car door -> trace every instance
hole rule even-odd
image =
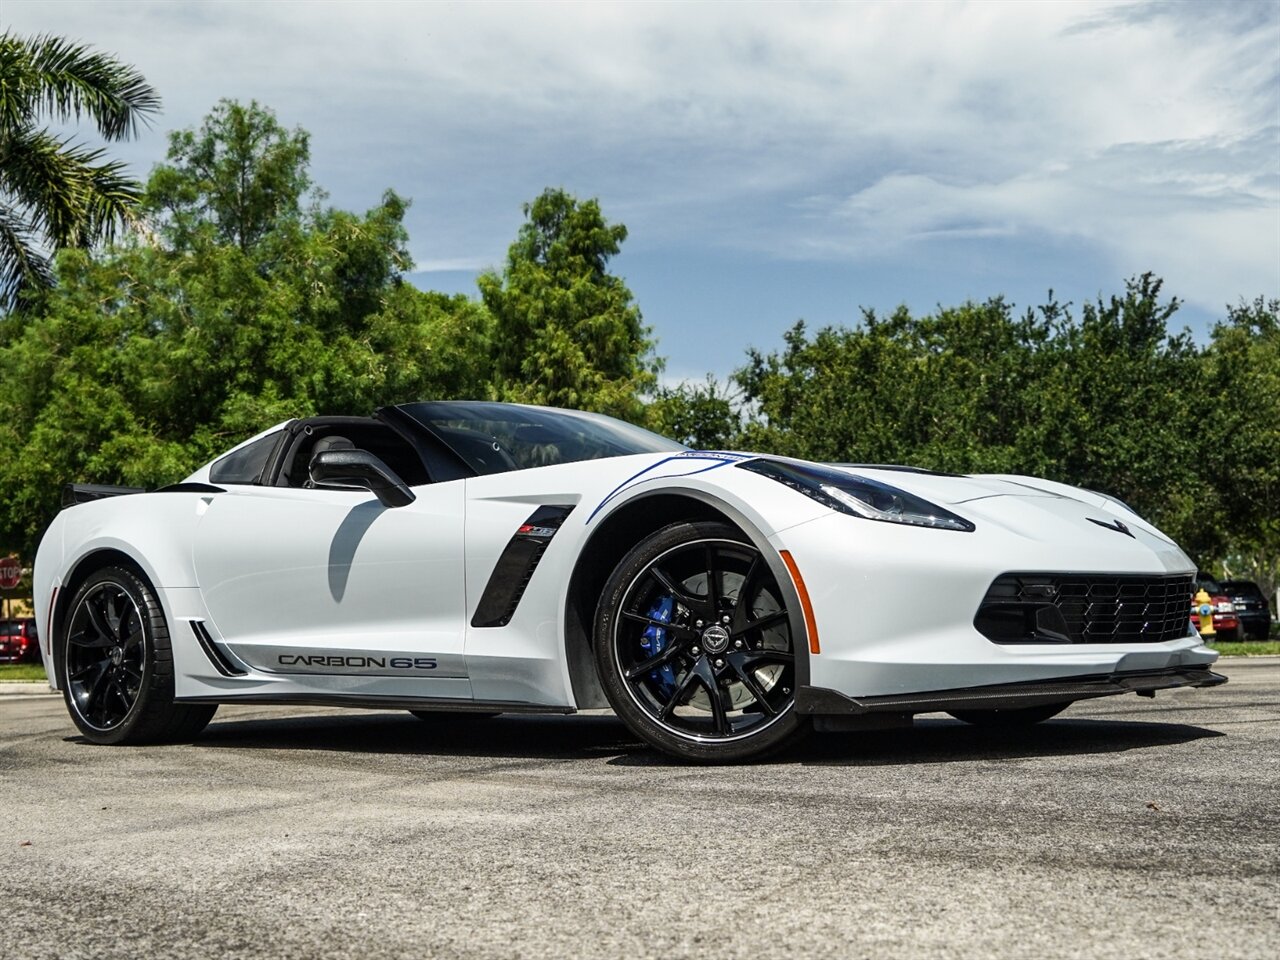
[[[194,542],[194,565],[215,637],[247,664],[263,672],[292,675],[299,683],[376,695],[440,697],[470,697],[463,650],[465,609],[463,551],[464,483],[460,480],[415,487],[415,502],[389,509],[368,491],[231,485],[223,493],[211,494]],[[325,685],[325,678],[359,678],[359,684]]]

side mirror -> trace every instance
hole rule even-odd
[[[374,493],[383,505],[389,507],[402,507],[417,499],[406,484],[380,459],[367,451],[355,449],[321,451],[314,456],[308,466],[312,481],[318,484],[335,484],[366,489]]]

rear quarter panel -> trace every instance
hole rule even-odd
[[[155,588],[169,623],[175,622],[166,595],[171,590],[196,587],[191,548],[196,527],[205,512],[211,495],[191,493],[154,493],[117,496],[65,508],[50,525],[38,547],[33,577],[33,587],[42,657],[53,687],[60,685],[53,665],[54,600],[69,601],[66,590],[75,590],[82,565],[96,554],[114,550],[131,559]]]

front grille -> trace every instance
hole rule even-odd
[[[1188,636],[1192,587],[1192,576],[1086,575],[1019,573],[1002,575],[992,583],[975,618],[975,627],[994,643],[1161,643]]]

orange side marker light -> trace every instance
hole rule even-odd
[[[790,552],[786,550],[780,550],[781,557],[788,570],[800,600],[807,634],[809,639],[809,649],[812,654],[820,654],[819,638],[813,608],[802,576]]]
[[[41,638],[40,642],[46,652],[51,655],[52,647],[52,623],[59,587],[55,586],[52,591],[50,599],[46,628]]]

